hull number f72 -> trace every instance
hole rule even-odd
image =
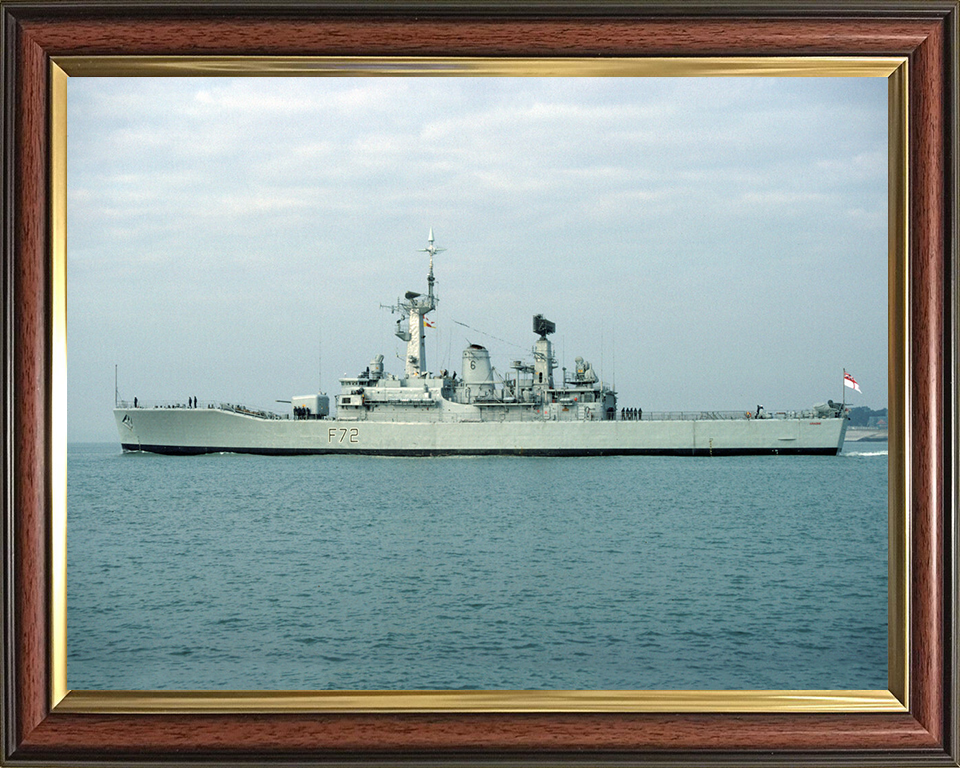
[[[359,428],[328,428],[328,444],[336,442],[343,443],[346,441],[350,443],[359,443]]]

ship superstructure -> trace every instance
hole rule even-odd
[[[756,412],[644,413],[638,409],[617,412],[617,394],[583,357],[577,357],[571,375],[554,380],[558,363],[550,337],[557,326],[541,314],[534,315],[532,360],[514,360],[503,375],[495,370],[486,347],[472,342],[463,350],[461,373],[429,370],[425,339],[426,315],[438,306],[433,260],[438,253],[432,228],[424,251],[430,255],[426,295],[411,290],[387,308],[400,315],[395,334],[407,344],[400,376],[385,371],[383,354],[377,354],[357,376],[341,378],[334,419],[327,394],[319,393],[291,397],[291,413],[284,415],[217,403],[140,407],[139,403],[118,403],[115,413],[123,449],[177,454],[240,452],[272,454],[361,453],[398,455],[469,454],[586,455],[635,454],[718,455],[733,454],[836,454],[841,450],[847,421],[844,405],[829,401],[806,411],[767,414],[758,408]]]
[[[427,362],[425,334],[425,316],[437,307],[439,300],[435,292],[434,256],[446,249],[436,247],[432,228],[427,247],[421,251],[430,254],[426,295],[408,290],[395,304],[385,307],[401,315],[396,324],[396,336],[407,343],[403,374],[399,376],[384,372],[383,354],[376,355],[358,376],[340,378],[341,393],[336,396],[337,419],[342,421],[467,423],[525,421],[616,420],[616,394],[610,387],[601,383],[591,364],[578,357],[572,378],[555,387],[554,372],[558,365],[549,336],[555,332],[557,325],[539,314],[533,317],[533,331],[537,336],[530,361],[514,360],[507,376],[500,376],[493,367],[488,349],[472,342],[463,350],[461,372],[430,372]],[[319,404],[314,413],[324,416],[328,415]]]

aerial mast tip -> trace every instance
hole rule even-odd
[[[432,296],[432,289],[435,281],[433,269],[435,255],[446,250],[443,248],[438,248],[434,246],[435,241],[434,232],[431,226],[429,230],[427,247],[423,249],[419,249],[419,251],[428,253],[430,257],[428,275],[428,294]]]

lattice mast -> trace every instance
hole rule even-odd
[[[437,306],[438,299],[435,293],[434,256],[447,249],[436,247],[432,227],[429,232],[427,247],[418,251],[428,253],[430,257],[427,281],[428,291],[426,296],[413,291],[407,291],[403,300],[398,299],[397,304],[390,310],[406,314],[408,320],[407,327],[403,328],[403,318],[398,319],[396,335],[407,343],[407,350],[405,362],[405,376],[410,377],[418,377],[427,374],[426,349],[424,326],[424,316]]]

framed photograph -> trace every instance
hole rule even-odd
[[[708,9],[639,5],[109,5],[3,2],[6,442],[3,760],[18,764],[86,762],[959,764],[956,700],[956,3],[888,4],[879,10],[733,4]],[[487,647],[482,620],[490,595],[471,588],[466,575],[460,594],[471,609],[430,601],[418,590],[409,551],[390,544],[387,516],[367,520],[381,535],[352,538],[354,549],[327,555],[322,530],[309,545],[332,566],[284,565],[321,585],[305,583],[285,608],[283,596],[252,587],[249,566],[174,592],[153,581],[171,520],[151,521],[150,503],[135,496],[163,493],[162,468],[151,489],[69,475],[67,466],[79,467],[92,453],[67,455],[67,413],[74,433],[84,426],[88,362],[103,378],[96,333],[132,347],[152,328],[135,314],[184,310],[171,339],[150,338],[158,357],[177,358],[175,338],[210,330],[193,321],[205,307],[236,319],[203,341],[218,368],[230,371],[224,351],[236,338],[265,363],[255,382],[260,403],[275,380],[303,375],[271,361],[269,347],[244,323],[264,323],[251,307],[259,300],[244,286],[288,299],[315,281],[308,247],[275,233],[287,259],[252,263],[246,246],[271,233],[254,232],[251,212],[268,207],[282,223],[316,238],[303,206],[337,203],[324,220],[358,230],[351,236],[322,238],[320,260],[335,261],[355,241],[429,259],[391,282],[390,264],[344,253],[337,279],[364,289],[337,302],[326,293],[322,328],[305,327],[303,308],[273,328],[316,375],[317,359],[362,367],[353,321],[383,325],[368,306],[412,288],[389,309],[401,312],[396,355],[429,397],[432,381],[465,409],[487,385],[465,367],[483,360],[504,330],[482,315],[490,299],[471,305],[471,285],[490,280],[491,271],[520,284],[538,266],[514,258],[483,265],[465,257],[451,281],[441,251],[461,248],[437,222],[394,222],[427,197],[404,202],[403,186],[426,188],[404,153],[404,115],[447,114],[428,126],[438,173],[461,174],[448,198],[483,215],[462,221],[484,250],[536,242],[514,240],[509,229],[534,237],[538,228],[564,229],[555,199],[528,193],[545,184],[562,197],[566,185],[590,190],[597,248],[640,239],[620,215],[624,206],[640,208],[645,229],[667,222],[665,202],[682,197],[705,240],[726,212],[728,226],[755,240],[753,254],[782,248],[779,273],[752,262],[720,257],[710,273],[671,258],[669,224],[648,242],[665,259],[642,262],[652,286],[638,304],[671,301],[683,283],[710,280],[719,299],[738,287],[774,299],[790,318],[816,307],[822,337],[845,316],[863,315],[855,327],[866,357],[886,356],[889,451],[869,454],[887,482],[880,576],[832,549],[823,556],[822,572],[837,568],[843,594],[856,595],[880,619],[862,624],[829,618],[831,608],[779,617],[818,638],[786,647],[776,642],[786,625],[774,619],[765,649],[741,651],[723,635],[723,621],[690,625],[703,659],[723,659],[699,667],[695,656],[662,661],[644,675],[616,648],[650,641],[615,615],[628,608],[593,611],[590,590],[598,577],[624,584],[624,600],[655,600],[657,579],[671,581],[677,564],[653,557],[644,586],[624,580],[620,565],[645,555],[578,528],[584,552],[600,553],[607,568],[575,555],[576,544],[538,550],[536,531],[523,533],[532,484],[514,477],[518,516],[501,522],[500,546],[516,560],[564,558],[565,568],[526,568],[523,579],[501,579],[498,601],[519,613],[516,657],[528,656],[524,628],[537,621],[518,596],[546,572],[556,588],[554,611],[581,615],[572,650],[554,643],[552,667],[524,675]],[[564,331],[573,345],[588,336],[600,349],[587,350],[593,364],[568,353],[558,329],[543,313],[533,317],[539,338],[533,364],[497,360],[503,394],[485,396],[504,422],[512,402],[534,402],[537,378],[563,366],[562,382],[551,393],[558,421],[572,407],[561,396],[575,390],[584,418],[640,423],[643,409],[626,407],[643,396],[623,379],[605,389],[619,357],[622,372],[639,370],[613,336],[638,338],[637,328],[598,325],[594,317]],[[211,391],[202,362],[191,373],[204,391],[146,392],[160,371],[150,374],[146,354],[133,358],[138,374],[112,371],[117,427],[125,448],[140,449],[147,418],[215,416],[273,419],[284,428],[321,417],[320,397],[339,388],[322,366],[318,394],[283,400],[290,413],[275,415],[238,404],[244,381],[226,393]],[[783,178],[817,177],[786,195],[754,179],[699,198],[665,182],[687,177],[691,188],[708,189],[711,167],[732,162],[691,127],[704,106],[754,105],[749,119],[725,124],[726,136],[796,131],[811,146],[843,145],[853,164],[838,162],[827,150],[788,158],[772,141],[767,148]],[[266,636],[218,612],[215,629],[204,624],[203,607],[231,592],[237,599],[262,602],[264,624],[280,627],[304,655],[265,647],[260,677],[243,656],[232,673],[201,676],[204,654],[228,656],[213,630],[257,644]],[[728,569],[722,574],[761,619],[777,588],[758,574],[772,535],[768,520],[735,529]],[[110,206],[121,199],[165,199],[163,218],[194,232],[201,184],[231,177],[220,206],[201,213],[233,233],[210,241]],[[680,347],[685,328],[697,328],[700,345],[736,334],[728,356],[743,360],[764,343],[761,331],[732,333],[715,306],[700,314],[678,299],[676,324],[663,326]],[[334,597],[359,624],[341,635],[367,636],[313,666],[302,664],[319,636],[301,601],[317,602],[326,616]],[[501,293],[498,305],[611,291],[611,304],[628,305],[638,266],[625,260],[602,263],[605,271],[622,270],[621,288],[555,278],[551,289]],[[751,404],[737,421],[755,427],[791,422],[820,426],[852,405],[846,393],[860,388],[848,373],[809,415]],[[435,269],[443,298],[451,294],[472,311],[442,318],[461,327],[466,348],[460,383],[445,368],[460,368],[459,349],[426,334]],[[83,585],[141,573],[160,619],[139,621],[119,589],[114,601],[83,603]],[[68,490],[95,502],[112,494],[128,494],[126,510],[147,516],[135,527],[114,521],[115,542],[101,535],[111,520],[73,517],[67,538]],[[421,520],[418,558],[428,564],[438,535],[472,548],[461,557],[497,571],[503,554],[485,558],[489,544],[462,527]],[[770,573],[794,594],[809,586],[814,606],[829,583],[786,554],[774,554]],[[357,378],[341,378],[338,415],[355,406],[391,408],[363,388],[376,389],[377,356]],[[433,614],[430,627],[444,627],[444,654],[393,623],[379,628],[374,613]],[[267,468],[273,495],[311,482],[311,465],[284,458]],[[209,473],[167,506],[184,508],[184,533],[215,548],[220,524],[192,527],[189,497],[212,485]],[[624,158],[641,146],[658,158],[682,155],[685,165],[644,165],[644,184],[622,185]],[[321,589],[340,578],[390,580],[393,609],[378,596],[352,603],[348,588]],[[778,204],[791,212],[783,230],[751,234],[748,207]],[[760,478],[757,487],[808,513],[817,505],[795,485]],[[188,636],[193,614],[210,643],[179,648],[176,675],[160,634]],[[100,574],[67,563],[87,546],[127,564],[113,572],[106,556]],[[398,208],[393,216],[367,217],[351,202],[375,192]],[[242,162],[224,166],[223,157],[257,157],[260,176],[277,184],[265,193],[245,178]],[[260,526],[234,521],[252,540],[291,534],[271,522],[267,500]],[[835,507],[852,506],[877,484],[860,470]],[[859,174],[857,192],[817,196],[824,179]],[[576,163],[567,138],[595,132],[590,164]],[[583,253],[544,240],[565,277]],[[83,255],[107,244],[113,272],[89,269]],[[203,453],[192,443],[148,442],[147,451]],[[199,122],[205,104],[233,117],[230,126]],[[163,172],[124,176],[121,154]],[[163,627],[163,602],[185,599],[193,608],[172,613],[177,621]],[[718,437],[698,443],[703,456],[736,451]],[[160,251],[190,246],[206,257],[166,261]],[[290,137],[270,109],[298,107]],[[123,123],[124,113],[156,110],[149,128]],[[91,318],[85,307],[109,302],[119,321]],[[403,227],[421,225],[409,246],[390,241]],[[296,187],[302,167],[310,165],[324,180]],[[667,489],[666,513],[681,520],[682,501]],[[808,649],[777,676],[778,654]],[[594,393],[610,392],[610,409],[590,411]],[[257,279],[249,271],[287,269],[283,280]],[[817,211],[844,205],[846,226]],[[216,473],[250,466],[217,456]],[[509,127],[485,137],[475,129],[490,120]],[[67,292],[67,222],[70,222],[72,292]],[[790,529],[825,542],[830,536],[809,526]],[[430,477],[404,479],[435,496]],[[716,469],[716,492],[737,473]],[[347,440],[368,441],[362,418]],[[476,151],[468,175],[454,158]],[[797,253],[791,251],[791,234],[809,232]],[[204,168],[203,152],[230,145]],[[524,211],[519,200],[538,199],[542,210]],[[807,286],[808,300],[778,282]],[[501,221],[504,230],[489,238],[486,223]],[[377,506],[355,490],[356,508]],[[886,259],[858,260],[886,246]],[[765,304],[752,328],[774,315]],[[791,379],[788,362],[770,379]],[[496,135],[496,153],[477,149]],[[757,567],[736,567],[737,551]],[[651,141],[650,131],[670,137],[668,144]],[[510,187],[524,187],[527,197],[510,197]],[[152,155],[151,147],[189,149]]]

